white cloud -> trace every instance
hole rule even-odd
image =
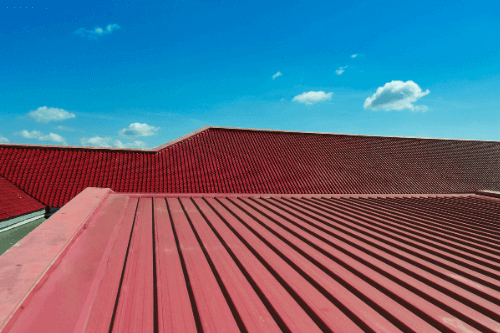
[[[22,130],[21,132],[14,133],[26,138],[32,139],[35,138],[35,139],[40,137],[43,136],[43,133],[39,131],[33,130],[35,131],[30,132],[26,130]]]
[[[42,136],[38,138],[41,141],[50,141],[63,144],[63,145],[67,145],[67,144],[64,138],[58,134],[50,133],[48,135]]]
[[[119,140],[115,140],[114,142],[114,146],[120,148],[133,148],[146,149],[148,148],[146,142],[141,141],[137,140],[133,142],[125,144],[124,144]]]
[[[355,54],[351,55],[351,58],[355,58],[359,55],[358,54]]]
[[[142,123],[133,123],[128,126],[129,127],[123,129],[119,131],[119,134],[126,137],[131,137],[150,136],[155,135],[157,130],[160,128],[158,127],[150,126],[145,123],[141,124]]]
[[[115,30],[120,29],[120,26],[117,24],[108,24],[105,28],[97,27],[96,27],[92,30],[81,28],[75,31],[74,33],[79,35],[83,37],[87,37],[91,39],[96,40],[101,36],[105,35],[110,34]]]
[[[56,129],[60,130],[71,131],[75,131],[75,129],[73,128],[62,126],[57,126]]]
[[[279,70],[277,73],[272,76],[272,78],[273,80],[277,78],[278,77],[282,76],[283,75]]]
[[[322,101],[329,100],[330,100],[333,94],[332,92],[326,93],[323,91],[314,92],[316,91],[311,91],[309,92],[305,92],[299,95],[295,96],[292,100],[300,103],[308,104],[308,105]]]
[[[345,69],[346,68],[349,66],[343,66],[345,67],[341,67],[335,71],[337,75],[342,75],[340,74],[344,73]]]
[[[106,147],[111,147],[111,143],[112,139],[108,137],[100,138],[102,137],[96,136],[95,137],[89,138],[82,138],[81,137],[80,142],[83,146],[87,146]]]
[[[35,130],[30,132],[26,130],[22,130],[21,132],[14,133],[28,139],[37,139],[40,141],[48,141],[57,143],[65,145],[67,145],[66,140],[61,136],[57,134],[51,133],[47,135],[45,135],[41,132]]]
[[[0,137],[0,143],[9,143],[9,141],[5,136],[4,138],[1,134]]]
[[[429,89],[423,92],[417,84],[410,80],[406,82],[400,81],[394,81],[386,83],[383,87],[378,88],[375,94],[365,100],[364,107],[366,109],[372,109],[376,110],[380,109],[391,110],[396,110],[411,109],[412,111],[427,110],[427,106],[416,106],[412,104],[420,98],[430,93]]]
[[[37,109],[38,110],[31,111],[28,115],[36,121],[40,123],[47,123],[53,121],[62,121],[68,119],[75,118],[75,115],[67,111],[62,109],[44,106]]]
[[[123,143],[122,141],[118,140],[113,141],[111,137],[102,137],[97,136],[90,138],[81,138],[80,143],[84,146],[103,147],[107,147],[128,148],[135,148],[146,149],[148,148],[146,143],[142,141],[137,140],[129,143]]]

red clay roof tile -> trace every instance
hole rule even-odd
[[[45,209],[45,206],[37,200],[32,197],[4,178],[0,176],[0,221],[8,219],[39,210]]]
[[[480,190],[500,190],[500,142],[482,141],[410,138],[250,130],[223,128],[204,128],[191,135],[149,151],[118,149],[97,149],[73,147],[47,147],[5,144],[0,145],[0,174],[32,196],[49,206],[62,206],[86,187],[108,187],[118,192],[195,193],[428,193],[462,193]]]

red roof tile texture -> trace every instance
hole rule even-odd
[[[480,190],[500,190],[500,142],[384,137],[249,130],[222,128],[208,128],[162,149],[146,152],[103,149],[19,147],[0,145],[0,174],[29,194],[49,206],[62,206],[86,187],[104,187],[120,192],[193,193],[448,193],[465,193]]]
[[[8,219],[39,210],[44,209],[45,205],[36,200],[4,178],[0,176],[0,221]]]
[[[275,195],[263,197],[243,195],[140,195],[110,194],[94,213],[79,236],[72,241],[54,268],[49,270],[43,284],[37,287],[2,332],[196,332],[494,332],[500,331],[500,247],[498,243],[500,200],[476,195],[409,195],[370,197],[303,195]]]

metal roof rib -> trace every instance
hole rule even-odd
[[[2,332],[28,332],[34,328],[54,332],[135,332],[144,330],[163,332],[227,331],[258,332],[266,331],[397,332],[479,331],[496,333],[500,328],[500,247],[496,241],[500,229],[497,210],[500,206],[495,199],[475,194],[445,195],[348,195],[156,194],[124,194],[104,192],[88,206],[83,203],[94,194],[86,190],[67,205],[86,208],[86,216],[91,215],[85,224],[73,222],[78,235],[65,244],[56,264],[39,271],[44,280],[17,292],[15,300],[0,308],[0,317],[4,319]],[[0,267],[17,263],[23,272],[27,259],[21,256],[30,245],[26,243],[9,251],[10,260],[0,257]],[[78,212],[63,209],[51,218],[71,220]],[[33,232],[33,239],[42,239],[43,225]],[[7,287],[0,283],[0,295],[8,295]],[[4,281],[17,272],[10,271],[1,277]],[[427,206],[432,214],[424,214]]]

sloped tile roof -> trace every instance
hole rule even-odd
[[[500,248],[498,243],[500,200],[472,194],[442,195],[360,195],[291,195],[119,194],[111,194],[104,199],[77,236],[70,241],[58,260],[22,305],[2,332],[138,332],[142,331],[175,332],[264,332],[377,332],[498,332],[500,328]],[[74,211],[75,207],[82,207],[79,196],[47,222],[64,212],[64,221],[81,214]],[[0,265],[15,261],[15,251],[22,252],[22,246],[0,258]],[[33,233],[49,233],[49,226],[43,225]],[[17,274],[31,269],[22,265]],[[31,238],[43,243],[43,239],[35,234]],[[0,295],[8,295],[2,288],[0,282]]]
[[[37,200],[33,198],[0,175],[0,221],[8,219],[43,209],[46,207]]]
[[[479,190],[500,190],[500,142],[367,136],[254,130],[209,127],[158,148],[146,151],[127,149],[65,147],[47,147],[0,144],[0,174],[33,197],[50,206],[62,206],[86,187],[106,187],[119,192],[194,193],[418,193],[464,193]]]

